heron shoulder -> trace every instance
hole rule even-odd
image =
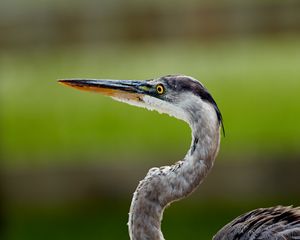
[[[260,208],[247,213],[238,217],[231,222],[225,226],[214,236],[213,240],[239,240],[258,239],[262,240],[273,239],[280,239],[291,240],[300,239],[300,208],[277,206],[278,207],[264,208]]]

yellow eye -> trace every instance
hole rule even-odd
[[[164,89],[163,85],[159,84],[156,86],[156,90],[158,94],[163,94],[164,93]]]

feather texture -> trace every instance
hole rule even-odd
[[[265,240],[269,239],[280,240],[295,240],[300,239],[300,208],[278,206],[276,207],[264,208],[260,208],[247,213],[238,217],[228,224],[221,229],[215,236],[212,240]]]

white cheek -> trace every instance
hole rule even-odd
[[[184,111],[177,107],[169,103],[151,96],[145,95],[142,97],[142,101],[139,101],[130,99],[115,97],[111,97],[115,100],[129,104],[135,106],[145,108],[152,111],[154,110],[160,113],[168,114],[169,115],[178,119],[188,122],[188,119]]]
[[[184,111],[178,107],[174,105],[159,99],[149,96],[145,95],[143,98],[143,100],[145,104],[145,108],[146,108],[150,110],[154,110],[160,113],[164,113],[170,115],[168,116],[174,117],[183,121],[188,122],[188,119]]]
[[[144,104],[143,102],[131,99],[129,99],[118,97],[112,97],[112,99],[113,99],[120,102],[127,103],[127,104],[139,107],[141,107],[145,108]]]

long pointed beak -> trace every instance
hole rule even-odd
[[[57,81],[64,85],[75,88],[81,90],[98,92],[104,95],[115,97],[123,99],[130,99],[137,100],[141,101],[141,95],[149,93],[150,85],[144,80],[115,80],[93,79],[63,79]]]

